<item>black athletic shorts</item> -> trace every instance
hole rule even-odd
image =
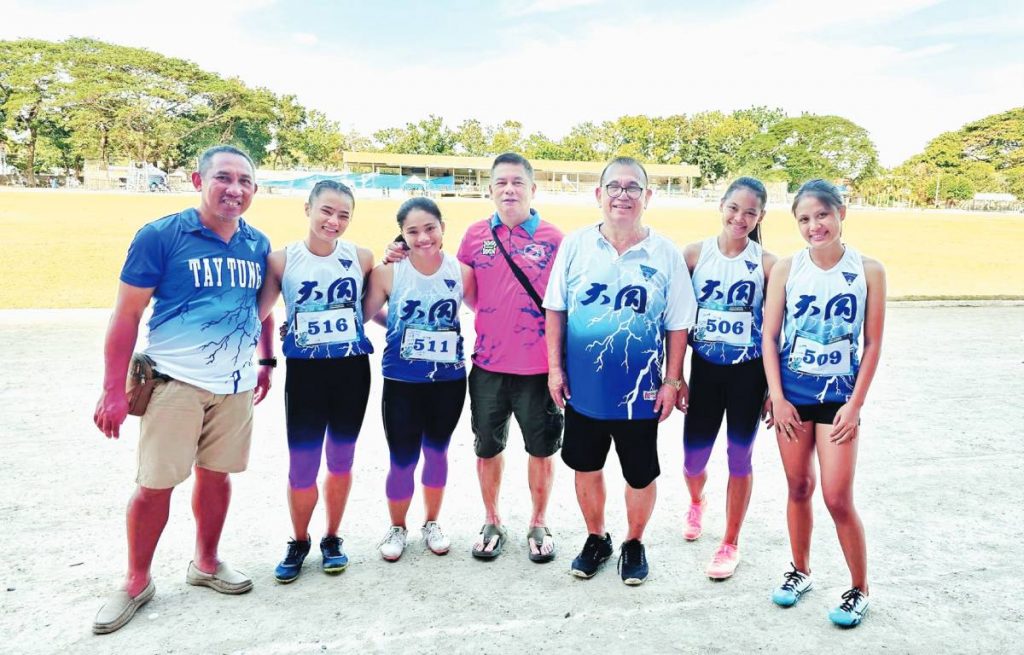
[[[570,405],[566,405],[564,442],[562,449],[562,459],[571,469],[581,472],[592,472],[602,470],[613,440],[625,480],[633,489],[644,489],[660,475],[657,446],[658,419],[618,420],[603,420],[591,418],[575,411]]]
[[[561,412],[552,400],[547,387],[547,374],[523,375],[491,372],[474,365],[469,375],[469,394],[475,454],[480,458],[489,458],[496,456],[506,448],[510,418],[513,413],[523,435],[527,454],[538,457],[549,457],[558,451],[562,442],[563,417]]]
[[[832,425],[837,411],[846,403],[833,402],[810,405],[794,405],[797,411],[801,421]]]

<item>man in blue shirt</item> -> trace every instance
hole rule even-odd
[[[566,414],[562,458],[576,473],[575,487],[589,535],[580,555],[572,563],[571,572],[579,578],[591,578],[614,551],[604,524],[605,489],[602,468],[613,440],[626,483],[627,537],[620,550],[620,573],[625,584],[641,584],[649,573],[642,536],[656,501],[655,480],[660,473],[657,454],[657,429],[677,404],[684,406],[687,389],[681,378],[688,330],[694,323],[696,304],[686,264],[674,243],[642,224],[642,215],[652,194],[642,164],[624,156],[607,164],[595,193],[604,213],[602,222],[567,235],[557,254],[544,300],[549,364],[549,392]]]
[[[137,488],[127,507],[128,570],[123,589],[111,595],[96,616],[92,630],[99,635],[122,628],[156,591],[150,575],[153,554],[168,517],[172,489],[187,478],[194,465],[196,475],[192,503],[197,529],[195,553],[185,581],[233,595],[251,590],[252,580],[218,560],[217,549],[230,499],[229,473],[243,471],[247,465],[253,405],[263,399],[270,387],[272,367],[272,315],[260,326],[257,300],[270,248],[269,239],[242,219],[257,189],[253,162],[241,149],[218,145],[203,153],[191,181],[201,194],[200,206],[150,222],[139,230],[129,248],[105,342],[103,390],[94,414],[94,423],[108,438],[117,438],[128,409],[124,383],[144,310],[154,300],[146,352],[160,377],[139,427]],[[258,344],[262,355],[258,372],[253,365],[252,356]]]

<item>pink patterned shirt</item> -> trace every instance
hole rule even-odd
[[[556,227],[542,220],[536,210],[531,210],[531,218],[510,231],[496,215],[473,224],[467,229],[458,252],[458,260],[474,269],[477,292],[475,327],[477,336],[473,354],[474,364],[492,372],[522,375],[542,374],[548,371],[546,351],[544,315],[524,289],[507,263],[492,235],[492,226],[505,249],[524,273],[540,297],[544,296],[553,261],[564,234]]]

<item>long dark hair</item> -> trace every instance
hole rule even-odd
[[[725,201],[735,192],[741,189],[747,189],[756,195],[760,201],[762,211],[766,208],[768,196],[766,189],[763,183],[759,180],[755,178],[746,176],[735,179],[726,190],[720,202]],[[749,235],[750,239],[758,243],[763,245],[761,231],[761,223],[760,220],[758,224],[755,228]]]
[[[400,230],[403,227],[404,221],[412,210],[418,209],[432,215],[437,218],[439,222],[443,222],[442,214],[437,204],[430,198],[420,196],[408,199],[400,206],[397,212],[396,217]],[[401,233],[396,237],[395,242],[406,244],[404,237]]]

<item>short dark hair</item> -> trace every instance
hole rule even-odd
[[[809,195],[815,198],[829,206],[836,211],[845,206],[845,202],[841,193],[835,185],[821,178],[816,178],[803,183],[797,192],[792,205],[792,212],[795,214],[797,206],[800,201],[805,195]]]
[[[352,202],[353,210],[355,206],[355,198],[352,189],[343,183],[333,180],[321,180],[315,184],[311,191],[307,202],[311,205],[322,192],[328,190],[344,195],[348,196]]]
[[[505,164],[509,164],[522,166],[531,182],[534,182],[534,171],[532,166],[528,159],[518,153],[510,152],[506,152],[497,156],[493,162],[490,170],[492,179],[497,165]]]
[[[248,163],[255,177],[256,167],[251,157],[244,151],[234,146],[225,144],[220,144],[206,149],[200,156],[198,162],[198,171],[201,177],[205,177],[212,163],[214,156],[222,153],[235,155],[243,157]]]
[[[649,180],[647,172],[641,162],[632,157],[620,156],[609,161],[602,171],[599,180],[599,186],[603,186],[606,173],[612,166],[629,166],[634,168],[642,174],[643,178],[643,183],[645,187],[648,185]]]

